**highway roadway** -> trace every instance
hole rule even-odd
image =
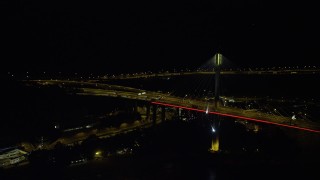
[[[152,103],[165,106],[192,110],[207,113],[213,114],[217,114],[250,121],[254,121],[262,123],[266,123],[276,125],[298,129],[304,130],[312,132],[320,133],[320,124],[312,122],[299,119],[293,120],[289,117],[286,117],[268,114],[264,112],[254,111],[247,111],[242,109],[231,107],[224,106],[220,105],[216,107],[204,100],[196,99],[185,98],[174,96],[168,94],[138,89],[129,87],[89,82],[74,81],[52,80],[35,80],[28,82],[35,83],[42,85],[57,85],[63,88],[76,88],[78,96],[79,95],[102,96],[115,97],[130,99],[134,99],[148,101]],[[291,122],[295,124],[291,126]]]
[[[309,74],[320,74],[320,69],[316,68],[312,68],[310,69],[280,69],[274,70],[270,69],[248,70],[223,70],[222,69],[221,74],[226,75],[288,75]],[[115,79],[113,80],[122,79],[133,79],[144,78],[165,77],[177,76],[192,75],[197,75],[201,74],[210,75],[214,75],[215,73],[213,70],[211,71],[198,71],[176,72],[166,72],[160,73],[142,74],[144,73],[138,74],[138,73],[130,75],[131,74],[123,74],[115,76],[116,75],[110,76],[104,76],[100,78],[95,79],[99,81],[102,80],[106,80]],[[92,80],[93,83],[96,80]]]

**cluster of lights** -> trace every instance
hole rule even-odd
[[[200,68],[193,70],[186,68],[187,69],[182,69],[180,70],[174,69],[170,71],[168,70],[162,70],[157,73],[156,72],[148,71],[137,73],[132,73],[116,75],[115,74],[111,75],[108,74],[104,75],[93,75],[93,73],[87,76],[83,75],[81,76],[79,75],[81,74],[77,72],[71,73],[75,76],[80,76],[80,77],[77,78],[82,79],[102,79],[100,78],[106,79],[111,78],[115,79],[120,78],[140,77],[145,77],[154,76],[158,74],[170,75],[171,72],[173,76],[177,74],[175,73],[194,72],[212,72],[215,70],[211,68]],[[234,71],[245,72],[253,72],[251,71],[258,72],[260,71],[265,72],[272,72],[277,71],[286,72],[297,73],[291,71],[308,71],[312,72],[320,70],[320,67],[309,65],[307,66],[299,66],[269,67],[265,67],[243,68],[222,68],[221,71],[224,72],[230,72]],[[14,73],[10,72],[6,73],[11,77],[23,77],[29,79],[35,77],[30,75],[31,74],[28,70],[24,75],[22,73],[21,75]],[[220,59],[218,54],[216,59],[216,63],[221,64],[222,56]],[[45,71],[44,71],[40,73],[44,76],[47,76],[53,73],[49,73]],[[59,76],[63,73],[59,72],[58,72]]]

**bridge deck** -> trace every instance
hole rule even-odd
[[[207,106],[209,109],[208,113],[231,117],[245,120],[249,120],[262,123],[266,123],[280,126],[298,129],[313,132],[320,133],[320,124],[308,121],[302,120],[296,119],[298,120],[291,121],[290,117],[286,117],[268,114],[263,112],[255,111],[246,111],[241,109],[230,107],[220,106],[216,108],[212,105],[208,106],[208,102],[204,100],[185,99],[181,97],[172,96],[167,94],[149,91],[128,87],[88,82],[69,81],[53,80],[48,80],[46,81],[43,80],[39,81],[32,81],[39,84],[44,85],[50,84],[53,85],[58,85],[61,87],[75,87],[80,91],[76,94],[82,95],[101,96],[117,97],[121,98],[142,100],[151,102],[155,104],[179,108],[192,110],[200,112],[206,112]],[[141,96],[141,92],[145,92],[145,94]],[[295,124],[291,126],[291,122]]]

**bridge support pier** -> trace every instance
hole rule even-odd
[[[220,95],[220,78],[221,66],[223,61],[223,57],[222,54],[218,53],[216,53],[214,57],[215,73],[215,108],[217,109],[219,107]]]
[[[219,93],[220,89],[220,69],[218,66],[215,71],[215,107],[216,109],[219,107],[220,95],[220,91]]]
[[[138,112],[138,105],[137,101],[134,101],[133,104],[133,110],[134,112]]]
[[[163,123],[166,119],[165,114],[165,106],[161,106],[161,120]]]
[[[150,104],[147,104],[146,107],[146,121],[148,122],[150,119]]]
[[[156,125],[157,109],[157,105],[153,104],[152,109],[153,113],[152,111],[152,121],[153,125]]]

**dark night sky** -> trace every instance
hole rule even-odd
[[[136,72],[142,70],[171,69],[175,67],[179,69],[184,67],[195,68],[204,63],[218,51],[222,52],[225,56],[239,66],[261,67],[265,66],[306,65],[320,65],[318,58],[319,41],[318,40],[319,27],[320,22],[317,17],[316,5],[303,0],[299,3],[281,4],[265,0],[236,0],[168,2],[163,1],[143,2],[107,1],[103,3],[91,1],[76,1],[72,2],[24,0],[16,1],[1,2],[2,29],[1,42],[3,46],[1,52],[1,67],[6,71],[46,71],[101,72]]]

